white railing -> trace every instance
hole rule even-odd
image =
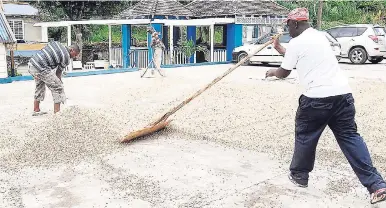
[[[132,68],[137,67],[142,68],[147,67],[148,63],[148,50],[146,49],[133,49],[129,51],[130,61],[130,65],[127,67]],[[123,59],[128,57],[123,57],[122,50],[121,48],[112,48],[111,51],[111,57],[112,63],[122,67],[123,65]]]
[[[225,62],[227,59],[227,53],[226,49],[217,49],[215,50],[214,51],[214,57],[213,61],[216,62]]]
[[[170,51],[164,51],[163,60],[162,64],[166,65],[175,64],[187,64],[187,56],[182,52],[177,50],[173,50],[173,60],[170,56]]]
[[[112,64],[114,64],[121,67],[123,66],[122,53],[122,49],[120,48],[113,48],[111,49],[111,53],[110,57],[112,62]]]
[[[133,67],[143,68],[147,67],[149,63],[148,54],[148,50],[146,49],[140,48],[142,49],[132,49],[129,51],[130,59],[130,63],[129,68],[135,68]],[[186,55],[182,53],[184,52],[177,50],[173,50],[173,59],[171,58],[169,50],[165,50],[163,54],[162,63],[162,65],[181,64],[186,64],[188,63]],[[113,62],[114,63],[119,66],[123,66],[122,48],[114,48],[110,51],[112,51],[111,57]],[[225,62],[227,54],[226,53],[226,49],[216,49],[214,52],[214,57],[213,61],[216,62]]]
[[[148,50],[146,49],[133,49],[129,51],[130,57],[130,66],[128,66],[132,68],[136,67],[141,68],[145,68],[147,67],[149,63],[148,56]]]

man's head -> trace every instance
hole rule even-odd
[[[289,14],[286,20],[290,36],[294,38],[298,36],[305,30],[310,27],[309,22],[308,24],[309,17],[309,13],[307,9],[305,8],[298,8],[293,10],[289,13]]]
[[[77,57],[79,55],[80,51],[80,49],[78,45],[74,44],[70,46],[69,49],[70,57],[73,58]]]
[[[153,39],[154,38],[159,36],[159,33],[157,32],[153,32],[152,35]]]
[[[151,34],[155,32],[155,29],[153,27],[149,26],[147,28],[147,32]]]

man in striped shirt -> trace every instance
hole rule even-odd
[[[78,45],[73,45],[69,47],[64,46],[58,42],[53,41],[49,43],[42,49],[33,56],[31,58],[29,62],[29,73],[34,77],[36,85],[34,100],[34,115],[40,115],[46,113],[40,111],[40,102],[44,100],[45,94],[45,85],[51,90],[54,102],[54,113],[60,112],[60,104],[64,102],[66,99],[61,78],[62,73],[65,68],[70,64],[70,59],[74,58],[78,55],[80,51]]]

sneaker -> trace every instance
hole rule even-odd
[[[34,111],[32,115],[33,116],[38,116],[47,114],[47,112],[40,112],[42,111],[36,112]]]
[[[371,194],[371,199],[370,203],[373,204],[383,201],[385,201],[386,199],[386,188],[381,188],[383,189],[380,189]]]
[[[300,187],[304,188],[308,187],[308,180],[305,180],[295,176],[291,173],[288,176],[288,177],[292,183]]]

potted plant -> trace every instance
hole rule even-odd
[[[186,62],[189,63],[190,63],[191,56],[192,58],[196,52],[201,51],[205,52],[206,50],[207,49],[202,46],[194,44],[196,43],[191,39],[187,40],[186,38],[181,38],[177,43],[178,46],[176,48],[183,53],[186,57]]]

